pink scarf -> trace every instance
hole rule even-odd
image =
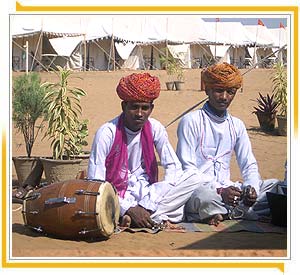
[[[105,164],[106,168],[106,180],[111,183],[115,186],[120,196],[123,198],[127,189],[128,171],[128,161],[127,142],[127,138],[124,126],[124,113],[119,118],[116,130],[115,138],[111,150],[106,158]],[[151,125],[148,119],[146,123],[145,123],[141,132],[142,156],[144,161],[146,172],[149,177],[150,184],[158,181],[158,170],[157,163],[154,151],[154,144]]]

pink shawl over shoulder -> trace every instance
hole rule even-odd
[[[106,158],[105,164],[106,168],[106,180],[111,183],[115,186],[117,190],[119,195],[123,198],[127,189],[128,173],[128,161],[127,142],[127,138],[124,126],[124,116],[123,114],[118,118],[118,123],[116,129],[115,138],[111,150]],[[151,124],[148,119],[141,132],[142,157],[144,161],[146,172],[149,177],[149,182],[152,183],[157,182],[158,178],[158,170],[157,163],[154,151],[154,144]]]

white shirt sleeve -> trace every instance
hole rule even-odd
[[[194,170],[198,170],[197,163],[196,148],[200,145],[199,136],[199,131],[200,123],[195,123],[195,120],[189,115],[185,115],[179,123],[177,131],[178,140],[176,152],[184,170],[190,169]]]
[[[237,140],[234,148],[236,155],[237,161],[241,171],[244,183],[242,184],[245,186],[250,185],[255,188],[258,195],[259,191],[261,182],[261,178],[259,173],[258,168],[257,162],[252,151],[252,148],[250,140],[244,124],[241,120],[236,119],[235,121],[237,132],[238,130],[237,136]]]

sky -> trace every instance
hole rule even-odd
[[[258,23],[258,19],[260,19],[264,24],[267,28],[279,28],[280,24],[280,21],[286,28],[287,24],[287,19],[285,18],[263,18],[265,17],[257,18],[225,18],[219,17],[221,23],[222,22],[240,22],[244,25],[255,25]],[[203,20],[207,22],[215,22],[216,20],[216,18],[206,18],[202,17]]]

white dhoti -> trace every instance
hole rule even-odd
[[[245,207],[241,201],[240,205],[235,209],[232,207],[225,204],[222,200],[221,195],[217,194],[216,189],[215,183],[213,182],[202,184],[194,191],[190,198],[187,202],[185,208],[185,219],[188,221],[200,221],[207,218],[217,214],[230,214],[231,212],[237,210],[234,217],[241,218],[251,220],[257,220],[261,216],[266,216],[270,215],[270,210],[267,199],[266,193],[269,192],[277,193],[278,185],[283,183],[277,179],[269,179],[262,181],[260,187],[259,194],[255,203],[252,207]]]
[[[176,182],[174,186],[170,186],[169,190],[161,198],[159,202],[156,210],[151,216],[151,218],[154,222],[159,223],[166,220],[176,223],[181,222],[184,217],[184,208],[187,201],[189,200],[195,189],[197,189],[200,185],[210,181],[212,179],[201,174],[201,178],[197,172],[197,171],[189,170],[184,172],[180,179]]]

